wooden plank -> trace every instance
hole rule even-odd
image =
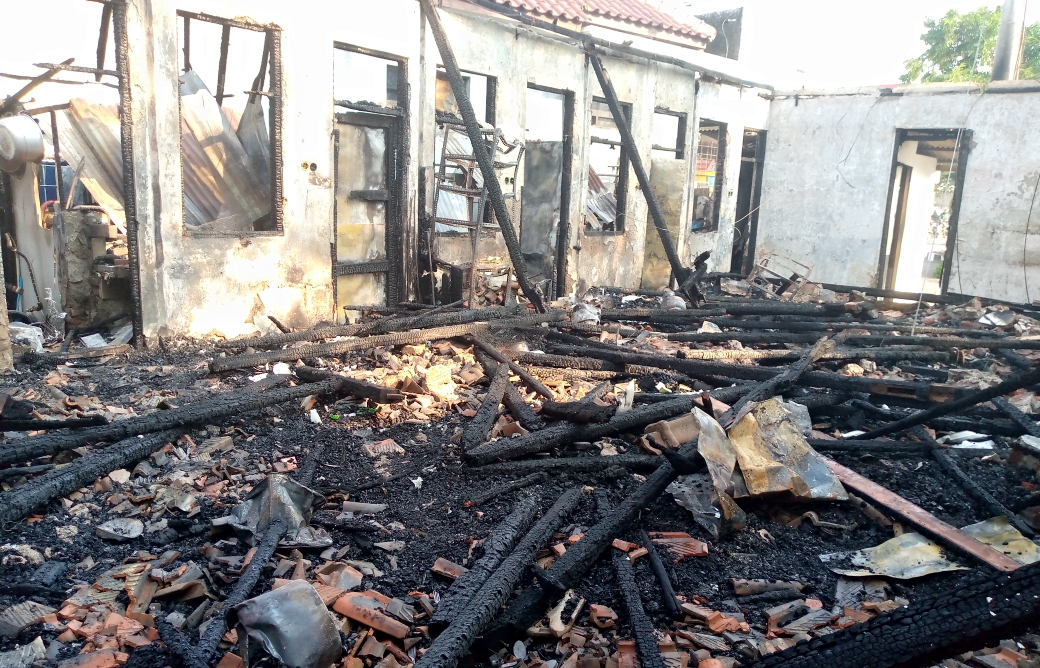
[[[843,485],[889,510],[925,533],[931,538],[936,539],[959,552],[968,554],[1001,571],[1013,571],[1021,567],[1018,563],[997,550],[965,534],[958,529],[940,520],[930,513],[880,485],[824,456],[824,459]]]

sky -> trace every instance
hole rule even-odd
[[[672,0],[691,5],[695,11],[708,11],[722,7],[745,6],[748,13],[748,28],[740,61],[777,88],[828,87],[896,83],[904,70],[903,63],[925,50],[920,38],[926,18],[939,18],[950,9],[969,11],[984,5],[997,6],[1000,0],[874,0],[863,2],[840,0]],[[39,3],[12,3],[4,9],[4,38],[0,40],[0,73],[35,75],[42,71],[32,63],[61,61],[74,56],[77,65],[94,66],[101,5],[87,0],[45,0]],[[32,93],[37,104],[52,104],[76,97],[115,103],[115,90],[92,83],[84,85],[46,85]],[[24,83],[0,77],[0,98],[16,91]],[[1034,0],[1027,10],[1027,22],[1040,21],[1040,0]],[[62,73],[61,79],[93,81],[89,75]],[[110,44],[105,68],[115,69]]]

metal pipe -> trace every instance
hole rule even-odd
[[[1017,80],[1022,59],[1023,41],[1025,25],[1025,15],[1027,0],[1005,0],[1001,12],[1001,17],[992,70],[992,81]]]

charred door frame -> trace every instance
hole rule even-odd
[[[393,54],[335,41],[333,48],[396,62],[398,67],[397,107],[385,107],[366,103],[335,100],[334,107],[342,107],[363,113],[355,114],[335,113],[334,123],[352,121],[340,121],[341,117],[356,117],[365,119],[380,118],[391,124],[388,134],[387,151],[387,181],[389,197],[386,214],[386,260],[350,266],[363,266],[386,262],[386,268],[341,272],[343,268],[338,264],[335,235],[331,244],[333,304],[338,305],[338,276],[379,271],[387,272],[386,293],[387,306],[393,306],[402,300],[406,287],[404,272],[404,231],[407,208],[407,172],[409,163],[410,103],[410,91],[407,59]],[[339,132],[334,129],[333,202],[333,234],[338,235],[338,176]]]
[[[573,145],[575,121],[575,91],[559,89],[528,83],[526,88],[564,96],[563,123],[563,160],[561,180],[560,209],[560,219],[556,243],[556,257],[554,265],[554,279],[556,299],[566,296],[566,283],[569,241],[570,235],[570,220],[571,190],[573,174]]]
[[[925,128],[898,128],[896,132],[891,162],[891,167],[877,271],[875,287],[891,287],[894,283],[894,275],[890,270],[897,264],[889,260],[889,256],[886,252],[890,236],[898,232],[900,237],[903,230],[893,230],[892,208],[896,182],[899,149],[911,132],[931,134],[933,139],[956,139],[957,171],[953,195],[950,207],[950,216],[947,243],[944,254],[942,275],[940,281],[940,294],[947,295],[958,235],[959,218],[967,164],[973,138],[973,130],[965,128],[952,129],[948,128],[931,129]],[[898,258],[899,252],[894,242],[892,256]],[[909,175],[904,179],[909,185]],[[905,209],[905,201],[901,203]],[[901,199],[905,200],[905,194]]]
[[[733,230],[737,230],[740,223],[745,217],[749,220],[746,229],[746,239],[739,265],[735,264],[736,257],[731,258],[730,271],[748,275],[753,268],[757,242],[757,237],[763,178],[764,160],[766,145],[767,131],[754,128],[745,128],[745,135],[748,130],[753,130],[756,134],[755,156],[750,159],[754,164],[753,168],[750,194],[747,212],[742,215],[738,208]],[[737,204],[739,208],[740,196],[740,184],[738,178]],[[746,161],[742,154],[740,162]]]

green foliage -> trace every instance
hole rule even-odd
[[[925,82],[959,82],[974,81],[980,83],[988,82],[993,61],[1001,14],[1000,7],[992,9],[981,7],[973,12],[963,13],[951,10],[939,20],[929,19],[925,21],[926,32],[921,36],[927,47],[923,54],[906,62],[906,73],[900,78],[904,83]],[[1027,27],[1020,79],[1040,78],[1040,22]]]

